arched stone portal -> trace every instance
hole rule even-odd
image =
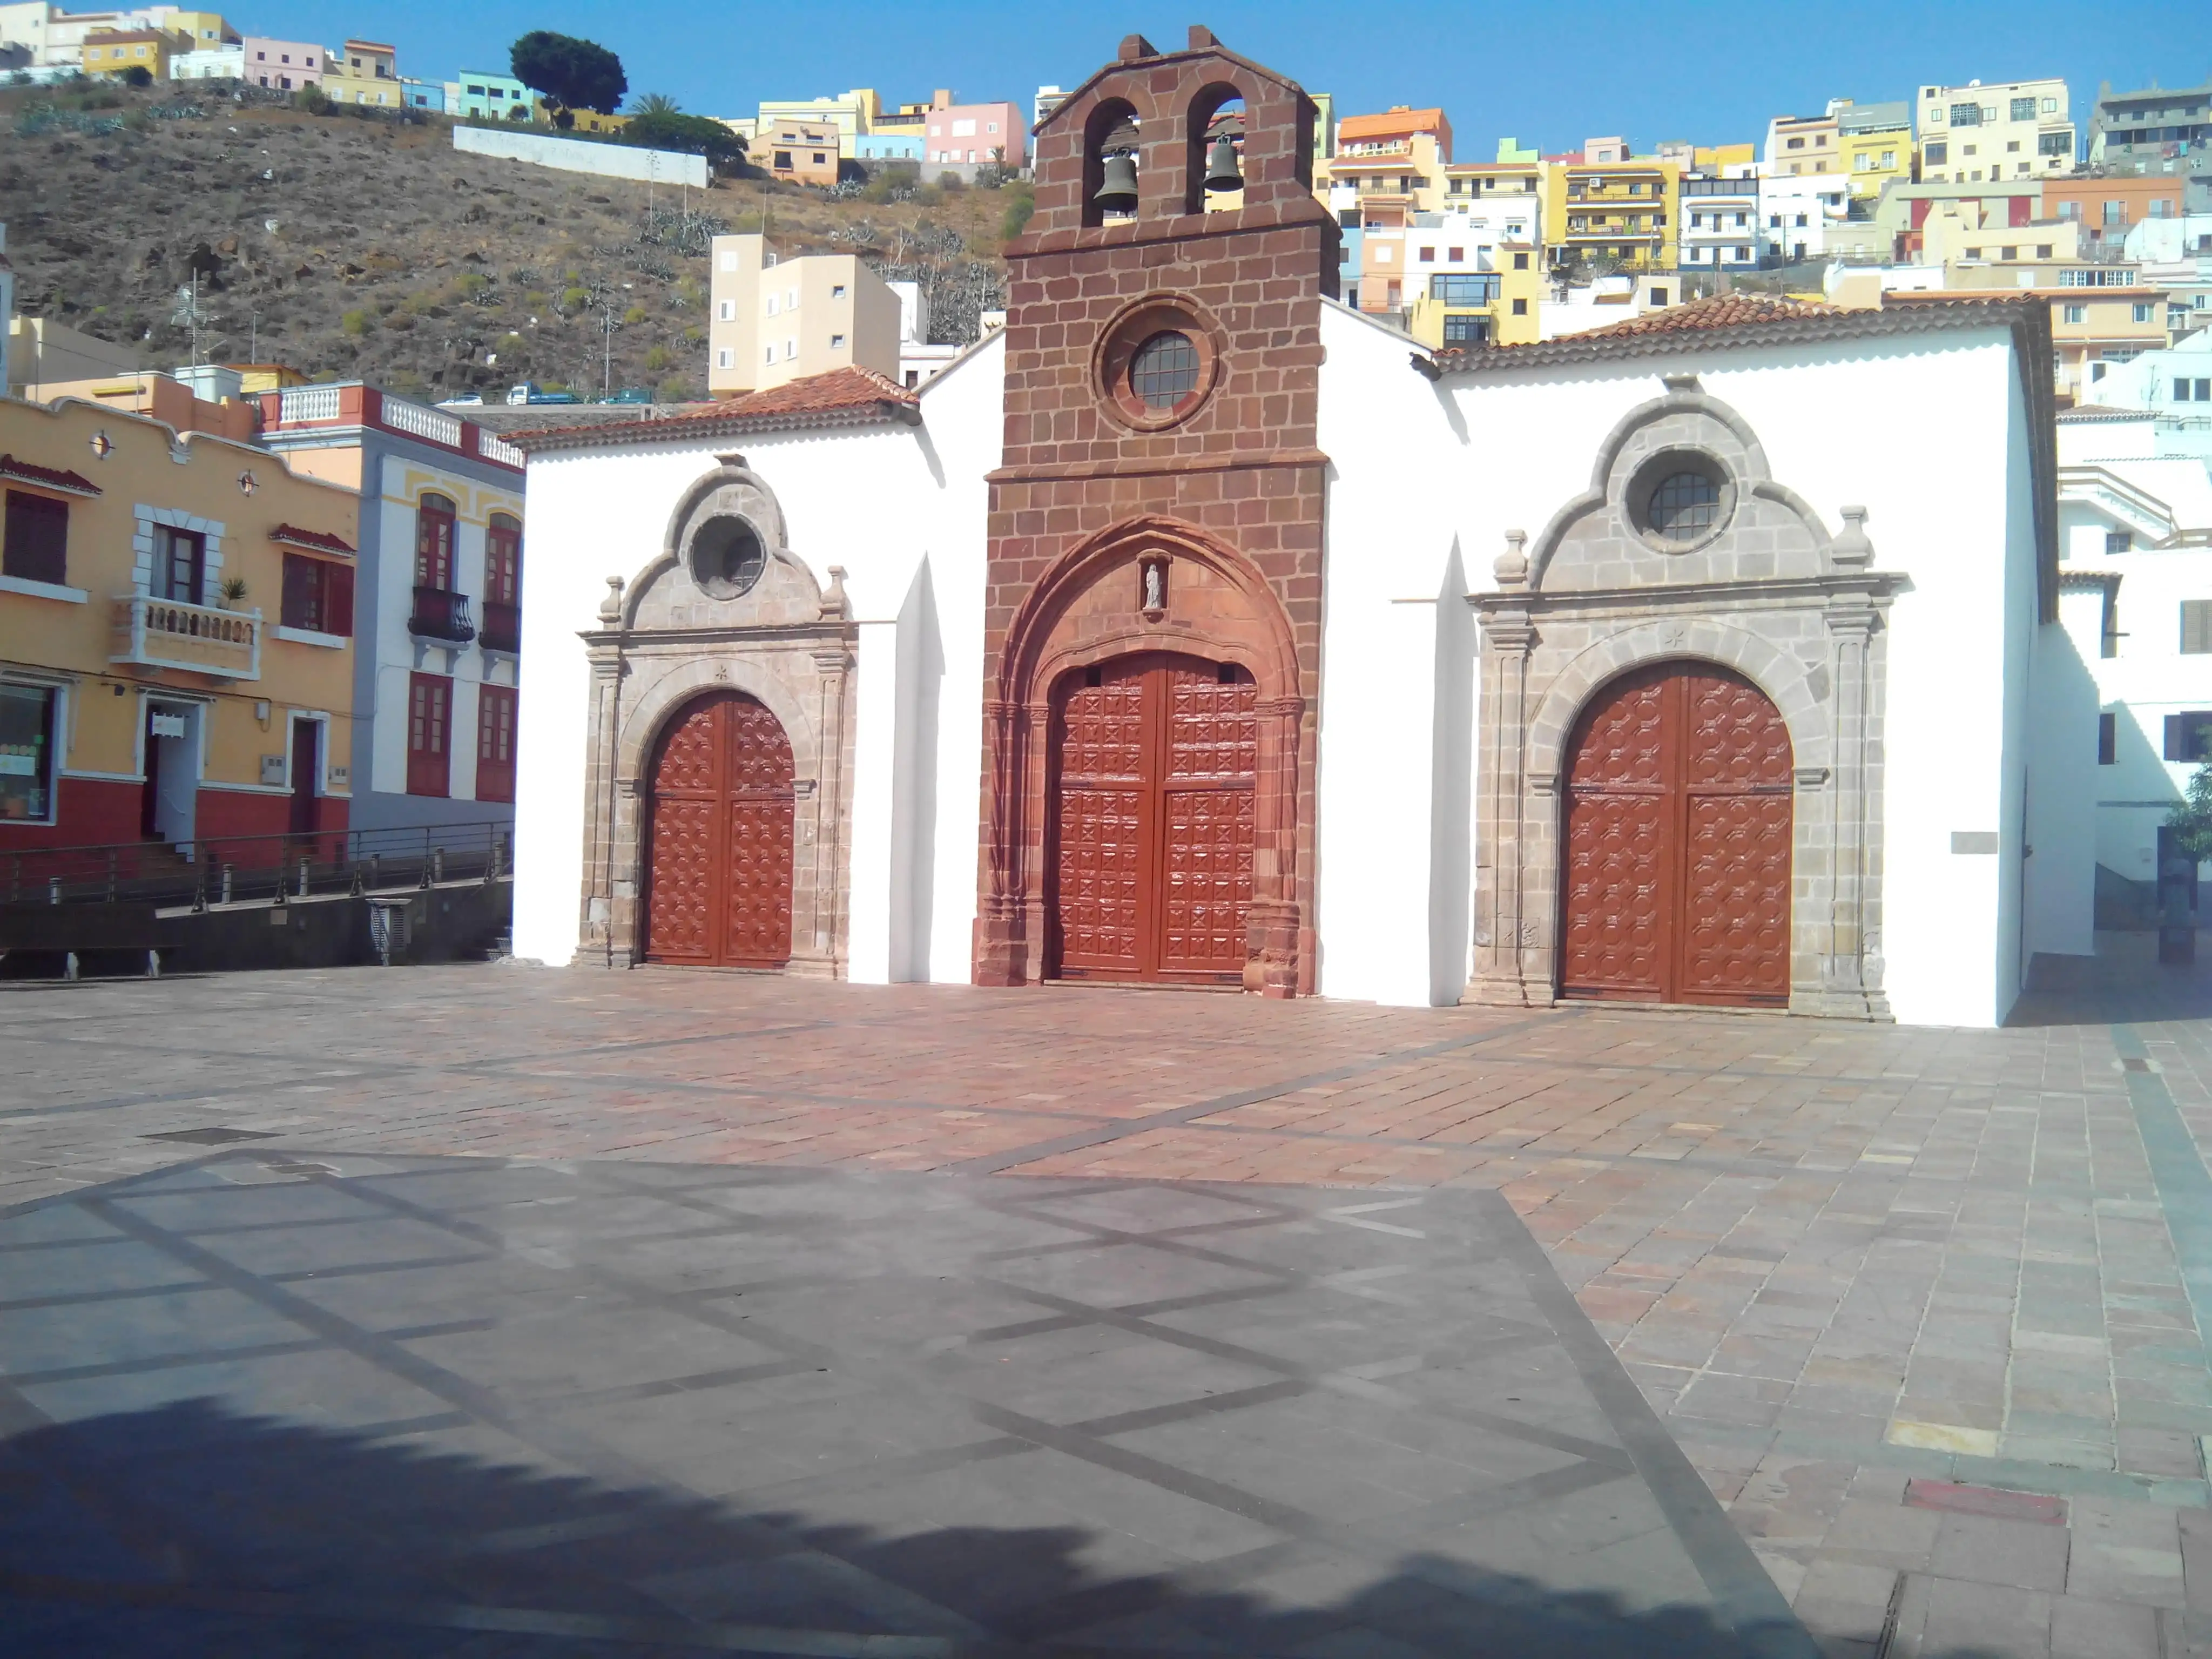
[[[1057,864],[1066,834],[1057,750],[1073,706],[1085,723],[1114,725],[1109,708],[1125,704],[1127,720],[1158,722],[1157,742],[1167,743],[1170,709],[1147,701],[1146,675],[1154,675],[1153,699],[1182,696],[1193,731],[1232,707],[1235,722],[1249,722],[1249,809],[1238,803],[1239,824],[1207,822],[1206,835],[1228,833],[1251,862],[1240,953],[1208,948],[1203,968],[1162,972],[1159,950],[1139,971],[1135,945],[1121,956],[1096,960],[1099,976],[1240,981],[1245,989],[1282,997],[1310,991],[1313,983],[1309,860],[1311,740],[1297,659],[1282,605],[1260,573],[1233,548],[1170,518],[1146,517],[1115,526],[1074,550],[1031,588],[1010,625],[996,683],[986,707],[988,763],[976,952],[977,982],[1027,984],[1049,976],[1066,964],[1054,940]],[[1183,763],[1164,756],[1145,777],[1115,775],[1091,781],[1152,802],[1146,811],[1196,811],[1195,775],[1181,780],[1194,792],[1179,807],[1176,767]],[[1164,829],[1144,842],[1152,859],[1132,896],[1128,927],[1140,927],[1139,912],[1163,920],[1174,906],[1164,860],[1170,849]],[[1194,854],[1202,834],[1195,820],[1184,825],[1183,852]]]

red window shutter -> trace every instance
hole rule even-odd
[[[325,568],[325,629],[331,634],[350,637],[353,633],[353,598],[355,573],[350,566],[330,565]]]
[[[412,795],[445,797],[450,793],[449,771],[451,681],[441,676],[419,673],[410,676],[407,791]]]

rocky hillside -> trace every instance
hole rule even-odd
[[[149,368],[189,361],[191,319],[179,295],[199,275],[202,356],[210,361],[285,362],[318,379],[364,378],[416,396],[442,397],[532,379],[596,397],[605,378],[614,387],[652,387],[663,402],[704,396],[708,235],[766,228],[791,250],[863,252],[890,276],[918,276],[933,293],[938,338],[969,338],[977,307],[999,302],[1002,233],[1021,217],[1019,188],[946,190],[887,180],[834,194],[740,179],[686,192],[456,154],[445,121],[307,112],[287,106],[162,87],[77,93],[0,87],[0,205],[21,311],[140,349]]]

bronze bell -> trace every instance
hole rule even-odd
[[[1105,214],[1118,216],[1134,216],[1138,203],[1137,171],[1134,155],[1124,153],[1108,155],[1103,161],[1103,183],[1092,198]]]
[[[1242,191],[1245,185],[1241,173],[1235,143],[1225,134],[1216,138],[1211,147],[1208,167],[1205,179],[1205,187],[1209,192],[1225,192]]]

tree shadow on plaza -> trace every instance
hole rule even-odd
[[[1696,1607],[1636,1609],[1607,1593],[1565,1593],[1434,1552],[1376,1562],[1285,1545],[1196,1570],[1115,1572],[1099,1563],[1132,1552],[1130,1536],[1084,1526],[928,1528],[920,1516],[871,1526],[821,1523],[792,1504],[762,1512],[659,1489],[624,1488],[447,1449],[236,1413],[196,1400],[26,1431],[0,1443],[0,1647],[11,1656],[442,1656],[738,1653],[962,1659],[1004,1655],[1389,1656],[1686,1656],[1726,1659],[1814,1652],[1797,1630],[1730,1631]]]

